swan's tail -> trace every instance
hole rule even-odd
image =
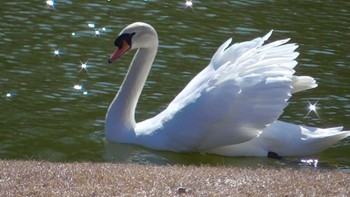
[[[280,156],[293,156],[310,155],[318,153],[330,147],[339,141],[348,137],[350,137],[350,131],[342,131],[343,127],[324,128],[326,129],[297,125],[292,124],[280,121],[277,121],[267,128],[266,128],[260,136],[254,139],[244,143],[220,147],[205,151],[208,153],[230,156],[267,156],[268,152],[273,152]]]
[[[265,129],[261,137],[261,142],[265,142],[266,147],[264,148],[268,151],[276,152],[277,154],[282,156],[309,155],[315,154],[325,150],[333,145],[339,141],[345,138],[350,136],[350,131],[343,131],[343,127],[323,128],[319,128],[293,124],[280,121],[279,120]]]

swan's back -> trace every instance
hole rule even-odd
[[[294,87],[298,87],[302,81],[304,90],[318,86],[311,77],[301,78],[294,76],[294,68],[297,64],[295,58],[299,55],[295,51],[297,44],[286,44],[289,39],[280,40],[264,45],[265,41],[270,37],[272,31],[263,37],[249,41],[231,45],[231,39],[225,42],[214,55],[209,65],[192,80],[184,89],[169,105],[166,109],[155,117],[137,124],[135,131],[138,138],[138,143],[151,148],[178,151],[185,151],[204,150],[222,146],[240,143],[256,138],[267,126],[277,120],[287,105],[287,101],[290,97]],[[302,79],[298,83],[296,79]]]

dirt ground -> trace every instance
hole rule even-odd
[[[250,168],[234,167],[190,166],[180,166],[176,165],[166,166],[143,165],[137,164],[95,163],[56,163],[33,161],[0,160],[0,196],[350,196],[350,174],[339,171],[329,170],[280,168],[276,169],[270,168],[260,168],[254,169]]]

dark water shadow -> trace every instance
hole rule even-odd
[[[126,144],[122,144],[107,142],[105,142],[105,153],[104,158],[106,162],[119,163],[133,163],[151,165],[194,165],[199,166],[201,165],[218,166],[247,167],[252,168],[279,168],[283,167],[298,168],[306,168],[313,169],[330,170],[339,169],[335,166],[332,166],[313,157],[286,157],[279,160],[265,157],[227,157],[215,155],[195,153],[178,153],[166,151],[158,151],[145,148],[141,146]]]

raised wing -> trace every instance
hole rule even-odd
[[[214,55],[209,65],[190,82],[184,89],[169,105],[165,110],[155,117],[138,124],[135,135],[143,136],[140,143],[151,148],[179,151],[202,150],[245,142],[258,136],[266,126],[275,121],[281,114],[287,105],[287,101],[291,96],[294,68],[298,64],[294,59],[299,55],[295,51],[297,44],[286,44],[289,39],[281,40],[263,45],[270,36],[272,31],[263,37],[241,43],[230,45],[231,39],[225,42]],[[158,139],[158,144],[150,140]]]

